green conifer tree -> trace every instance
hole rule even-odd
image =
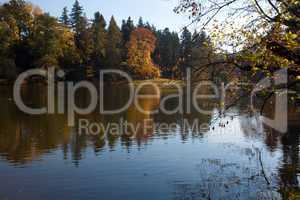
[[[59,22],[63,24],[67,27],[70,25],[70,20],[68,15],[68,11],[67,7],[64,7],[63,10],[61,17],[59,18]]]
[[[108,33],[106,49],[107,57],[107,63],[108,67],[115,68],[116,68],[120,65],[121,61],[121,48],[120,50],[122,39],[122,35],[120,29],[117,24],[113,16],[112,15],[108,29]]]
[[[103,67],[103,66],[105,62],[106,51],[105,47],[107,39],[107,33],[105,29],[106,25],[106,22],[103,16],[98,12],[96,12],[94,16],[92,27],[93,47],[92,57],[93,63],[95,67],[99,68]]]

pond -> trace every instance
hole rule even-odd
[[[243,112],[239,106],[234,107],[222,118],[201,114],[195,111],[188,114],[175,113],[170,115],[159,112],[154,114],[148,113],[142,113],[133,106],[118,114],[108,115],[100,114],[97,109],[92,114],[76,116],[74,128],[69,127],[66,114],[28,115],[19,110],[15,104],[12,95],[12,87],[1,87],[0,108],[0,199],[150,199],[189,199],[297,199],[300,195],[299,191],[299,126],[294,124],[289,127],[289,132],[283,135],[263,125],[260,118],[256,115]],[[88,120],[90,124],[100,124],[121,123],[120,119],[135,124],[146,121],[150,124],[145,131],[142,127],[138,127],[137,132],[134,136],[130,135],[105,134],[104,128],[99,134],[80,133],[79,127],[80,119]],[[109,109],[118,108],[125,103],[128,96],[126,88],[121,86],[110,86],[104,90],[104,106]],[[47,92],[43,86],[25,86],[22,91],[24,102],[32,107],[44,105],[47,100]],[[147,111],[157,108],[162,98],[151,98],[139,100],[140,106]],[[90,99],[83,90],[76,95],[76,101],[78,105],[85,106]],[[195,131],[186,126],[196,119],[202,124],[207,125]],[[211,102],[205,102],[203,105],[217,114],[219,109]],[[176,99],[170,99],[166,104],[170,109],[178,103]],[[153,124],[173,124],[169,127],[159,126]],[[166,89],[161,95],[172,92]]]

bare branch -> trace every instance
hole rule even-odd
[[[258,8],[259,12],[269,20],[267,21],[274,21],[274,18],[271,17],[267,15],[259,4],[257,0],[254,0],[255,3],[257,8]]]
[[[272,1],[273,0],[267,0],[268,2],[273,8],[277,13],[279,15],[280,15],[280,11],[279,10]]]

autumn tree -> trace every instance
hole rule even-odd
[[[61,52],[62,52],[58,58],[58,62],[60,67],[64,69],[73,69],[79,66],[80,64],[80,53],[75,44],[74,37],[74,33],[67,27],[63,26],[61,27],[60,28],[60,39],[59,37],[61,48]]]
[[[128,49],[128,58],[127,63],[131,72],[132,72],[140,77],[147,78],[151,78],[158,77],[160,73],[158,69],[153,63],[151,56],[155,48],[156,40],[156,39],[153,33],[149,30],[145,28],[137,28],[132,32],[130,40],[127,45]]]
[[[16,75],[17,70],[20,72],[28,69],[40,67],[46,69],[52,66],[63,68],[69,71],[79,71],[85,68],[77,68],[80,66],[88,66],[87,69],[97,66],[101,69],[105,66],[109,68],[122,67],[128,66],[131,71],[140,77],[155,77],[159,75],[159,71],[154,62],[161,67],[163,76],[168,77],[173,76],[174,67],[179,64],[183,70],[191,65],[190,58],[194,55],[191,50],[190,43],[192,39],[191,34],[186,28],[181,39],[179,39],[178,34],[167,29],[163,30],[157,30],[156,27],[148,22],[146,23],[140,18],[137,30],[130,16],[127,20],[123,20],[121,31],[113,17],[112,18],[107,29],[104,17],[98,12],[94,14],[94,19],[90,20],[85,16],[84,11],[78,0],[73,5],[70,15],[68,17],[68,11],[66,7],[63,10],[61,17],[58,19],[44,12],[38,7],[23,0],[11,0],[0,6],[0,58],[2,61],[0,64],[0,76],[8,78],[8,74]]]
[[[34,21],[34,27],[32,33],[30,37],[30,47],[33,52],[32,56],[34,60],[34,66],[41,68],[58,67],[58,58],[62,53],[60,43],[61,32],[59,28],[60,26],[57,20],[53,17],[46,13],[35,18]]]
[[[8,30],[13,34],[9,35],[12,36],[12,42],[10,46],[12,51],[7,51],[11,53],[11,58],[13,57],[15,65],[22,70],[27,69],[32,67],[31,49],[30,48],[28,39],[32,30],[33,24],[33,19],[34,17],[33,12],[34,8],[32,4],[29,4],[22,0],[12,0],[3,4],[1,7],[1,22],[8,26]]]
[[[6,22],[2,21],[0,23],[0,61],[1,59],[0,66],[0,78],[6,78],[13,79],[16,75],[16,66],[14,60],[15,55],[13,51],[13,47],[14,41],[13,41],[16,36],[13,32],[14,29],[10,29],[9,25]]]
[[[233,54],[224,53],[227,59],[224,62],[230,63],[243,70],[255,72],[263,72],[267,75],[271,76],[277,69],[288,68],[289,72],[295,77],[299,76],[300,55],[299,48],[300,24],[299,26],[300,14],[299,9],[300,5],[298,0],[289,0],[285,1],[279,0],[257,0],[246,2],[240,0],[224,1],[219,1],[215,0],[207,2],[202,2],[186,0],[182,0],[179,6],[175,8],[175,12],[189,12],[193,21],[190,23],[201,22],[203,28],[209,27],[211,34],[215,38],[219,38],[218,47],[225,47],[230,48]],[[216,21],[217,17],[222,15],[229,16],[225,19]],[[247,65],[244,64],[247,60]]]
[[[277,89],[290,89],[299,90],[300,74],[300,52],[299,48],[300,44],[300,5],[298,0],[264,0],[244,1],[240,0],[222,1],[214,0],[206,2],[201,2],[193,0],[181,0],[179,6],[174,9],[177,13],[189,12],[192,20],[190,25],[196,22],[202,24],[202,28],[206,29],[210,32],[218,51],[218,59],[200,68],[199,71],[209,66],[214,65],[221,66],[220,71],[225,64],[227,71],[229,68],[232,73],[228,73],[229,77],[235,77],[235,69],[239,69],[238,78],[251,83],[255,83],[263,77],[267,77],[276,79],[276,71],[283,69],[287,69],[288,73],[288,83],[263,91],[261,95],[265,97],[264,102],[260,110],[261,114],[263,112],[265,103],[276,94]],[[243,96],[248,97],[252,89],[246,86],[246,92]],[[240,77],[241,72],[246,76]],[[228,16],[225,18],[220,18],[220,16]],[[242,98],[238,95],[238,99]]]
[[[17,33],[19,37],[19,38],[24,40],[29,36],[31,28],[32,28],[33,16],[31,13],[33,9],[32,5],[31,5],[27,3],[23,0],[11,0],[7,3],[3,4],[3,8],[5,11],[7,15],[4,17],[10,17],[14,19],[16,27],[17,27]]]

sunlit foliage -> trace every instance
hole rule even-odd
[[[67,7],[62,8],[62,15],[58,18],[50,16],[50,14],[44,12],[37,6],[23,0],[11,0],[0,5],[0,58],[2,62],[0,64],[0,78],[13,80],[19,73],[28,69],[37,68],[47,69],[51,67],[64,69],[68,73],[75,73],[79,72],[80,79],[85,78],[82,72],[91,71],[94,77],[99,70],[108,69],[123,69],[127,71],[131,71],[138,79],[152,78],[161,76],[168,78],[183,78],[187,68],[195,68],[202,61],[199,56],[204,50],[202,41],[200,47],[188,29],[186,29],[180,36],[175,32],[171,32],[167,27],[163,30],[159,30],[148,22],[144,22],[141,16],[136,26],[130,17],[125,21],[124,19],[120,28],[112,16],[108,27],[103,16],[100,12],[96,12],[93,19],[88,19],[85,14],[84,9],[80,4],[78,0],[75,1],[69,12]]]
[[[153,63],[151,56],[151,54],[154,51],[156,42],[156,38],[153,33],[149,30],[145,28],[137,28],[132,32],[130,40],[128,44],[127,43],[128,49],[128,64],[131,70],[135,73],[142,76],[151,78],[160,76],[159,75],[159,71]]]
[[[223,59],[232,64],[237,66],[241,69],[247,71],[251,70],[254,74],[257,72],[264,72],[265,75],[271,75],[277,70],[283,68],[288,68],[291,75],[295,77],[300,73],[299,69],[300,61],[300,49],[299,51],[300,42],[299,38],[300,32],[300,5],[298,0],[289,0],[285,1],[277,0],[256,0],[252,1],[236,0],[217,0],[209,1],[187,0],[181,0],[179,6],[175,8],[175,12],[180,13],[184,12],[190,14],[192,20],[191,23],[196,23],[200,24],[199,26],[209,31],[217,46],[224,55]]]

